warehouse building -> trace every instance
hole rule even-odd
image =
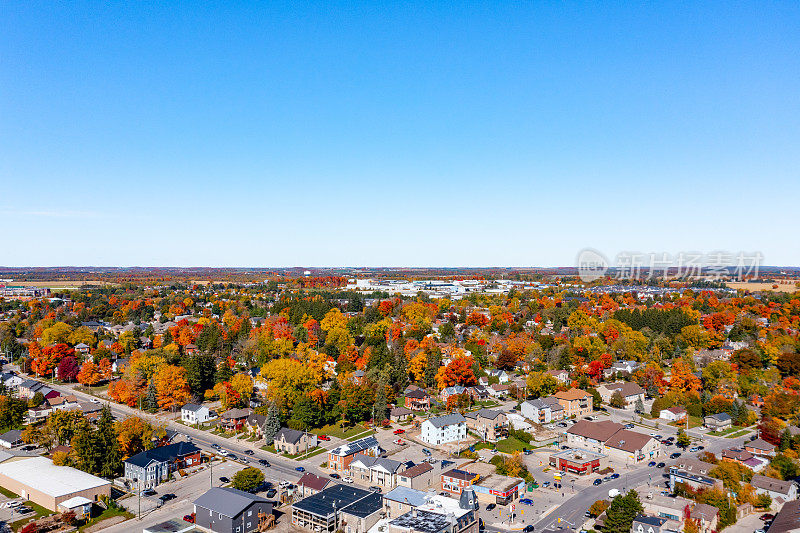
[[[18,495],[53,511],[57,510],[59,504],[80,496],[92,501],[98,501],[101,496],[110,496],[111,482],[104,479],[70,467],[54,465],[51,460],[43,457],[33,457],[25,459],[0,463],[0,486]]]

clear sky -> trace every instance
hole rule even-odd
[[[800,2],[387,2],[206,2],[24,2],[0,5],[0,265],[385,266],[571,266],[580,248],[593,247],[611,256],[620,251],[761,251],[769,265],[800,265],[797,217],[800,188]]]

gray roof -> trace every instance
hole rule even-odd
[[[384,499],[392,501],[403,502],[410,504],[413,507],[418,507],[426,503],[426,493],[423,491],[402,486],[398,486],[384,495]]]
[[[260,502],[269,503],[267,499],[232,488],[222,487],[213,487],[194,501],[194,505],[208,509],[233,519],[254,503]]]
[[[202,406],[197,404],[191,403],[186,403],[182,408],[182,410],[191,411],[191,412],[195,412],[199,411],[202,407]]]
[[[17,441],[21,440],[21,430],[14,429],[6,432],[0,435],[0,440],[11,443],[17,442]]]
[[[422,533],[437,533],[449,529],[451,526],[450,518],[446,515],[418,509],[416,513],[406,513],[392,520],[390,525]]]
[[[354,456],[353,461],[360,461],[368,468],[375,466],[379,466],[394,474],[403,463],[390,459],[378,457],[373,457],[358,453]]]
[[[457,413],[453,413],[447,415],[436,417],[430,418],[428,421],[436,427],[441,428],[450,425],[464,423],[466,419],[461,414]]]
[[[299,442],[305,432],[283,427],[285,428],[281,428],[275,436],[275,440],[279,441],[284,440],[288,442],[293,444]]]
[[[724,413],[718,413],[713,415],[709,415],[705,418],[712,418],[716,420],[721,422],[728,421],[732,420],[731,416],[727,413],[722,412]]]

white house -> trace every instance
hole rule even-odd
[[[796,500],[798,496],[798,485],[793,481],[785,481],[757,474],[752,475],[751,484],[755,489],[756,494],[766,494],[774,500],[779,497],[786,501]]]
[[[618,383],[613,383],[600,385],[597,389],[603,401],[609,404],[613,396],[617,393],[621,395],[626,406],[634,407],[637,401],[644,402],[645,392],[636,382],[620,382]]]
[[[498,377],[499,383],[503,384],[508,382],[510,378],[506,371],[502,370],[494,369],[487,370],[488,377]]]
[[[460,414],[455,413],[427,419],[422,423],[420,438],[425,442],[432,445],[438,445],[466,439],[467,433],[466,419]]]
[[[672,422],[680,421],[685,419],[687,415],[687,411],[682,407],[676,406],[670,408],[661,410],[659,414],[659,418],[665,420]]]
[[[198,424],[203,424],[209,421],[213,418],[212,413],[206,406],[190,403],[188,403],[181,408],[181,421],[187,424],[193,425]]]
[[[541,399],[536,399],[532,400],[526,401],[521,404],[521,412],[524,417],[536,423],[543,424],[549,423],[553,420],[551,405],[545,402]]]

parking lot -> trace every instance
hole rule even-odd
[[[21,498],[10,498],[0,495],[0,520],[11,523],[26,517],[27,516],[34,516],[33,510],[28,506],[25,505],[25,500]]]

